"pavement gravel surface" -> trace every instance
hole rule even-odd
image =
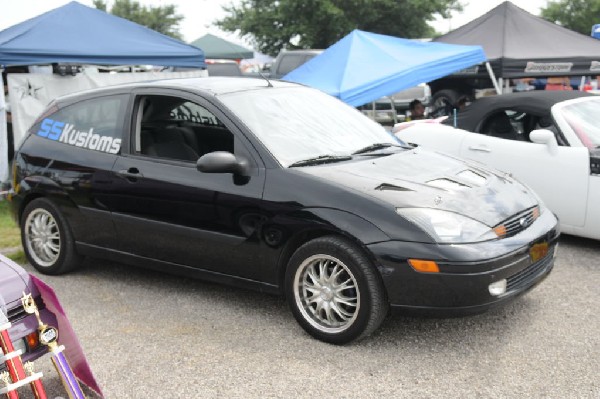
[[[141,269],[102,260],[87,259],[78,271],[62,276],[41,276],[29,265],[24,266],[55,289],[73,325],[106,398],[493,398],[600,398],[600,313],[597,306],[600,293],[600,241],[562,236],[554,270],[547,279],[527,294],[504,306],[476,316],[443,319],[390,316],[372,336],[359,342],[340,347],[319,342],[307,335],[294,320],[283,298]],[[46,355],[35,363],[46,375],[44,380],[51,397],[66,396]]]

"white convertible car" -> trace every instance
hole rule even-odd
[[[534,189],[544,202],[560,219],[562,232],[589,238],[600,239],[600,97],[580,92],[535,91],[479,99],[457,115],[455,119],[451,117],[442,124],[422,123],[406,127],[401,124],[394,128],[395,135],[404,141],[463,158],[473,160],[511,174]]]

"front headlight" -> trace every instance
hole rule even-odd
[[[425,208],[396,208],[396,212],[425,231],[428,234],[437,242],[442,243],[465,243],[486,241],[498,238],[497,234],[488,226],[480,222],[463,215],[452,212],[435,209]]]

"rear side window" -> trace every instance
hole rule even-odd
[[[67,106],[45,117],[31,128],[31,133],[35,135],[76,147],[115,154],[120,152],[122,137],[124,114],[129,96],[126,94],[121,95],[105,96],[78,102]]]

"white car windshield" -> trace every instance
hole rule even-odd
[[[375,144],[388,145],[402,145],[399,141],[380,125],[365,116],[354,108],[326,94],[314,89],[303,87],[286,87],[224,94],[220,96],[221,101],[244,122],[282,165],[286,167],[298,162],[319,157],[337,157],[348,156],[355,152]]]
[[[596,148],[600,147],[600,98],[592,98],[585,101],[579,101],[562,107],[559,112],[563,115],[565,119],[572,129],[577,135],[585,146],[589,148]]]

